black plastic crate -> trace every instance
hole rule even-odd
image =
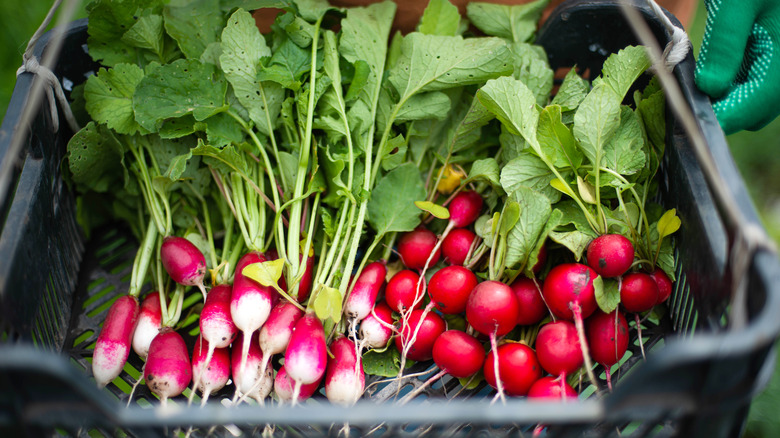
[[[707,99],[693,84],[694,60],[691,55],[673,71],[724,180],[747,222],[733,225],[725,218],[679,121],[667,110],[667,142],[661,187],[663,205],[676,208],[683,225],[677,236],[677,278],[666,319],[642,324],[647,360],[643,362],[636,337],[631,340],[630,355],[616,374],[615,391],[601,398],[591,397],[573,402],[529,402],[521,398],[491,405],[489,388],[482,386],[453,397],[460,388],[457,380],[445,379],[406,405],[383,401],[393,388],[374,387],[355,407],[346,408],[330,404],[320,395],[297,407],[244,405],[228,409],[218,402],[232,391],[215,394],[205,408],[189,407],[179,397],[166,412],[151,408],[158,400],[141,384],[130,407],[125,407],[129,391],[143,366],[134,354],[119,379],[100,391],[91,379],[89,362],[99,326],[108,307],[126,288],[137,243],[121,228],[99,230],[87,242],[76,223],[74,197],[62,179],[61,162],[70,133],[65,122],[54,134],[42,109],[31,126],[18,126],[22,108],[36,103],[28,100],[33,79],[29,74],[20,75],[0,133],[0,158],[8,161],[9,142],[17,131],[27,136],[6,204],[1,206],[0,275],[0,433],[4,436],[98,435],[165,436],[195,425],[195,436],[272,433],[281,436],[337,436],[347,422],[353,434],[381,436],[456,435],[460,436],[531,435],[536,424],[546,424],[546,436],[738,436],[743,429],[751,398],[766,385],[774,367],[774,342],[780,333],[780,263],[775,253],[761,249],[751,259],[748,279],[747,326],[738,330],[727,323],[732,292],[730,253],[737,228],[761,225]],[[595,78],[607,55],[637,41],[615,0],[564,2],[541,28],[537,42],[546,48],[553,68],[575,65]],[[86,20],[70,24],[55,73],[66,84],[80,84],[96,68],[86,51]],[[660,42],[668,40],[662,25],[642,1],[634,0]],[[35,47],[39,58],[50,42],[50,32]],[[190,329],[198,327],[195,317],[188,319]],[[423,371],[432,364],[422,363],[413,371]],[[423,380],[412,380],[407,386],[419,386]],[[198,305],[191,300],[184,312]]]

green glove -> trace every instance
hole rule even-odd
[[[705,0],[707,20],[703,42],[698,58],[695,77],[697,86],[712,98],[715,114],[724,132],[728,134],[742,130],[758,130],[773,120],[780,112],[780,0]]]

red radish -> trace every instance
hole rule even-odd
[[[240,347],[243,343],[243,338],[244,334],[240,332],[231,350],[231,370],[236,389],[236,396],[251,397],[261,404],[270,393],[273,385],[273,369],[267,361],[265,361],[262,353],[256,342],[251,342],[247,354],[243,353]],[[246,362],[242,372],[240,364],[243,358]]]
[[[604,278],[616,277],[622,275],[632,266],[634,259],[634,247],[630,240],[624,236],[619,234],[604,234],[592,240],[588,246],[586,256],[588,265]]]
[[[434,343],[432,353],[434,361],[441,370],[457,378],[466,378],[478,372],[484,364],[486,355],[482,344],[472,336],[455,329],[446,331],[439,336]]]
[[[250,264],[266,262],[266,258],[261,253],[255,252],[249,252],[242,257],[237,264],[234,278],[230,308],[232,320],[238,329],[244,334],[242,351],[243,357],[247,355],[252,334],[265,323],[270,313],[277,292],[271,287],[263,286],[242,274],[243,269]],[[240,361],[239,369],[243,370],[245,358]]]
[[[403,234],[399,240],[397,246],[398,253],[404,265],[408,268],[414,270],[420,270],[424,268],[429,258],[431,258],[429,265],[432,266],[436,264],[440,258],[441,254],[441,247],[437,248],[438,238],[433,232],[421,225],[414,230]]]
[[[673,286],[671,279],[667,275],[662,269],[657,268],[649,274],[655,281],[658,287],[659,291],[658,299],[656,304],[660,304],[666,301],[670,296],[672,292]]]
[[[466,228],[455,228],[449,232],[447,236],[443,238],[441,246],[443,256],[445,261],[452,265],[462,265],[464,264],[473,243],[476,237],[475,233]]]
[[[484,335],[497,336],[502,336],[510,332],[516,325],[520,311],[517,297],[510,287],[503,283],[490,280],[478,284],[472,291],[467,300],[466,311],[466,319],[473,328]]]
[[[259,339],[259,346],[264,355],[269,356],[281,353],[286,349],[296,323],[304,314],[297,306],[286,300],[280,300],[272,310],[267,321],[260,330]]]
[[[309,311],[296,322],[287,348],[285,352],[285,367],[289,376],[295,383],[297,393],[301,386],[320,381],[325,372],[327,361],[327,350],[324,329],[322,324],[313,311]],[[293,404],[299,397],[293,396]]]
[[[131,295],[125,295],[120,297],[113,303],[108,312],[99,334],[93,354],[92,367],[94,377],[99,387],[102,388],[119,376],[128,358],[135,329],[138,321],[139,309],[138,299]]]
[[[306,259],[305,266],[305,270],[303,276],[302,276],[298,285],[298,289],[296,299],[299,303],[304,303],[307,299],[311,291],[315,266],[315,259],[313,255],[309,255]]]
[[[494,388],[499,388],[496,377],[495,368],[495,358],[498,357],[498,369],[504,391],[511,396],[521,396],[526,395],[531,386],[542,376],[542,369],[533,350],[526,344],[514,342],[509,342],[498,346],[497,354],[488,354],[484,364],[483,370],[486,382]]]
[[[160,251],[162,264],[165,270],[168,274],[175,282],[185,286],[198,286],[203,292],[203,279],[206,273],[206,262],[205,257],[201,251],[191,242],[185,238],[176,236],[169,236],[164,238]]]
[[[549,376],[545,376],[536,381],[529,390],[527,396],[530,399],[563,399],[564,401],[568,399],[576,399],[578,396],[577,392],[563,379],[559,377]]]
[[[627,312],[638,313],[650,310],[658,302],[659,290],[658,285],[654,279],[649,275],[641,272],[633,272],[623,276],[620,288],[620,302]]]
[[[543,369],[554,376],[570,375],[583,365],[583,357],[576,328],[571,321],[560,320],[542,325],[538,333],[535,345],[538,359]]]
[[[357,354],[354,343],[342,335],[338,335],[336,339],[331,342],[330,349],[333,356],[328,359],[327,372],[325,378],[325,394],[330,402],[346,405],[354,405],[362,395],[365,388],[365,374],[363,370],[362,358]]]
[[[578,263],[559,264],[552,268],[545,279],[543,287],[543,296],[552,313],[558,318],[574,320],[573,308],[576,303],[581,309],[582,317],[586,319],[597,307],[593,280],[597,277],[597,273],[586,265]]]
[[[611,377],[610,368],[619,361],[626,353],[629,341],[628,332],[628,325],[625,316],[617,309],[607,314],[599,310],[585,320],[586,328],[586,335],[592,358],[598,363],[604,365],[608,386],[611,390]]]
[[[548,314],[547,306],[542,297],[541,289],[534,280],[526,277],[518,277],[510,286],[518,300],[520,306],[519,316],[517,321],[517,325],[531,325],[536,324],[543,320]]]
[[[218,391],[226,385],[230,377],[231,365],[229,349],[224,347],[215,349],[210,354],[211,344],[200,335],[194,344],[192,358],[192,374],[195,378],[196,383],[195,388],[200,391],[203,396],[202,403],[205,403],[211,393]]]
[[[418,284],[420,277],[416,272],[408,269],[404,269],[394,274],[388,283],[385,289],[385,300],[391,310],[398,312],[402,312],[402,310],[409,310],[417,301],[417,308],[421,304],[421,300],[417,300],[418,292],[425,289],[425,283],[423,279],[418,290]]]
[[[232,285],[220,284],[212,288],[207,296],[206,301],[201,311],[199,323],[200,331],[205,340],[216,348],[226,348],[232,343],[238,333],[238,329],[233,322],[231,315]]]
[[[273,382],[274,392],[280,401],[291,402],[294,397],[295,383],[289,376],[284,365],[279,369]],[[297,401],[300,402],[309,398],[316,393],[322,380],[320,379],[310,384],[301,385],[297,397]]]
[[[483,200],[480,194],[474,191],[462,191],[455,196],[450,202],[448,206],[448,210],[450,215],[449,222],[455,228],[461,228],[469,226],[478,218],[483,205]]]
[[[151,343],[146,363],[143,372],[145,382],[151,391],[162,399],[164,404],[168,398],[180,395],[187,387],[192,379],[192,369],[187,347],[182,337],[170,327],[163,327]]]
[[[369,314],[374,306],[380,291],[384,285],[387,272],[385,264],[377,261],[368,264],[362,271],[355,282],[348,296],[344,305],[344,310],[349,317],[356,321],[360,321]]]
[[[403,354],[405,345],[407,349],[406,357],[416,361],[431,360],[434,342],[446,329],[446,322],[442,317],[435,313],[431,312],[427,312],[423,309],[415,309],[406,320],[401,322],[400,336],[395,337],[395,344],[397,349]]]
[[[365,347],[379,349],[386,347],[393,334],[393,318],[392,311],[388,305],[383,302],[379,302],[375,306],[371,314],[364,318],[360,325],[360,331],[361,347]]]
[[[442,268],[433,275],[429,281],[428,290],[429,295],[436,308],[444,314],[457,314],[466,310],[466,304],[472,291],[477,286],[478,282],[476,275],[470,270],[462,266],[453,265]]]
[[[538,255],[536,264],[532,268],[532,272],[537,275],[541,270],[545,263],[547,258],[547,245],[543,244],[540,250]]]
[[[141,303],[136,327],[134,331],[132,343],[133,349],[144,361],[148,354],[149,346],[154,337],[157,335],[162,325],[162,316],[160,304],[159,292],[155,291],[148,294]]]

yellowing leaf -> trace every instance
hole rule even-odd
[[[573,197],[573,192],[570,186],[565,182],[558,178],[555,178],[550,181],[550,186],[563,193]]]
[[[659,220],[657,224],[657,229],[659,234],[659,238],[661,239],[676,232],[681,226],[681,222],[680,218],[676,216],[676,209],[670,209],[664,213],[664,214]]]
[[[577,183],[579,194],[582,200],[587,203],[592,204],[596,204],[597,202],[595,195],[595,191],[594,187],[583,179],[578,175],[577,178]]]
[[[284,259],[277,259],[258,263],[250,264],[243,269],[242,274],[247,277],[248,277],[264,286],[269,287],[275,286],[281,277],[284,266]]]
[[[448,209],[440,205],[427,201],[415,201],[414,204],[420,209],[429,213],[435,217],[439,219],[449,219],[450,215]]]
[[[462,180],[467,175],[461,169],[453,167],[450,163],[443,169],[442,176],[437,185],[437,191],[442,194],[451,194],[460,184]]]
[[[321,320],[325,320],[329,318],[338,323],[340,319],[342,311],[342,296],[339,290],[331,287],[323,286],[321,290],[317,294],[313,306],[317,317]]]

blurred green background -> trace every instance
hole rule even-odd
[[[741,132],[728,137],[728,141],[735,160],[742,174],[750,176],[745,181],[766,228],[775,241],[780,241],[780,154],[780,118],[758,132]],[[0,2],[0,65],[0,119],[4,117],[15,83],[15,74],[22,60],[22,55],[29,39],[43,20],[52,4],[53,0],[41,0],[13,1],[5,0]],[[780,366],[778,366],[769,387],[759,395],[751,406],[745,437],[780,437]],[[696,16],[687,29],[693,43],[695,54],[700,46],[704,28],[705,14],[703,3],[698,8]],[[74,18],[85,17],[83,6],[88,0],[83,0]]]

